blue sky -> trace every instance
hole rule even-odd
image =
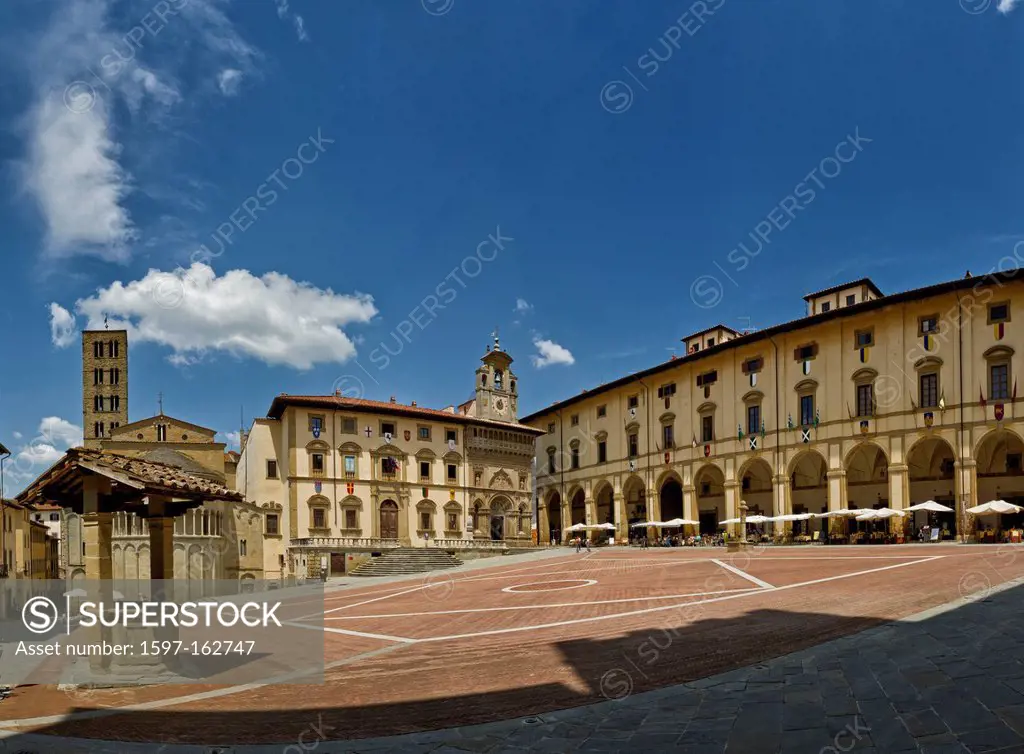
[[[167,413],[229,433],[265,412],[275,394],[334,391],[441,407],[470,397],[474,369],[495,325],[520,377],[522,413],[668,358],[680,337],[711,324],[762,327],[802,315],[804,293],[867,274],[887,293],[989,270],[1024,249],[1017,188],[1022,166],[1024,11],[1011,0],[716,0],[673,3],[426,0],[234,0],[16,0],[0,5],[0,45],[6,85],[0,89],[0,224],[4,228],[0,353],[0,441],[17,453],[8,466],[8,495],[81,436],[79,329],[109,320],[131,330],[130,419],[153,415],[162,391]]]

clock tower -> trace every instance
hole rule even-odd
[[[482,364],[476,371],[476,414],[478,418],[513,423],[517,422],[517,377],[509,370],[513,359],[501,349],[496,329],[493,347],[488,346],[485,355],[481,360]]]

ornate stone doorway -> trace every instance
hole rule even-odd
[[[394,501],[386,500],[380,505],[380,537],[383,539],[398,539],[399,535],[398,526],[398,506]]]
[[[498,515],[492,515],[490,519],[490,537],[492,540],[499,541],[504,539],[504,516]]]

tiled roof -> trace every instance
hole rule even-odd
[[[455,423],[474,424],[506,429],[510,429],[538,434],[538,430],[530,426],[513,422],[504,422],[484,419],[453,412],[390,402],[340,396],[304,396],[281,394],[275,397],[268,415],[272,418],[280,418],[287,405],[300,405],[308,407],[320,407],[339,410],[366,411],[373,411],[413,417],[432,418]]]
[[[138,494],[164,494],[182,496],[194,496],[212,500],[242,500],[242,495],[212,481],[185,472],[169,464],[141,459],[93,449],[75,448],[68,450],[64,457],[25,489],[16,499],[24,503],[39,495],[46,499],[45,489],[53,485],[64,486],[68,484],[74,485],[73,475],[82,466],[101,474],[108,470],[116,482],[119,476],[144,487]]]

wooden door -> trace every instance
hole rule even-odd
[[[398,505],[392,501],[384,501],[381,506],[380,511],[380,536],[384,539],[398,539]]]
[[[346,563],[346,555],[343,553],[330,553],[330,575],[340,575],[345,573]]]

